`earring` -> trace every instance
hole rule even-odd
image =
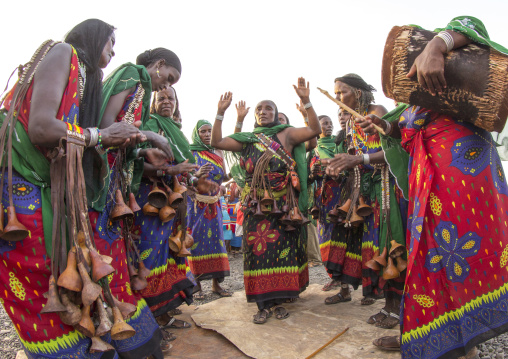
[[[159,68],[158,67],[156,71],[158,78],[160,78]]]

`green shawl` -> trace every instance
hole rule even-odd
[[[149,117],[149,111],[152,87],[150,76],[144,66],[139,66],[131,63],[127,63],[122,65],[115,70],[106,78],[103,84],[103,100],[101,108],[99,124],[101,123],[104,112],[111,97],[120,93],[125,90],[134,87],[139,83],[144,87],[145,93],[143,98],[141,122],[146,123]],[[94,175],[94,184],[92,188],[87,188],[87,197],[89,206],[97,211],[102,212],[104,208],[109,187],[110,175],[109,165],[107,159],[107,154],[101,156],[103,160],[102,163],[104,167],[99,171],[100,175]],[[143,159],[135,159],[132,149],[127,152],[127,162],[134,162],[134,172],[131,191],[135,192],[141,178],[143,165]]]
[[[445,30],[451,30],[462,34],[470,39],[474,42],[489,46],[494,49],[503,54],[508,55],[508,49],[497,43],[491,40],[485,26],[482,21],[474,17],[470,16],[458,16],[451,20],[445,28],[441,28],[435,29],[435,32],[439,32]]]
[[[297,164],[296,169],[300,183],[299,204],[299,208],[305,215],[307,212],[307,207],[308,197],[307,184],[308,174],[307,169],[305,144],[301,143],[294,147],[292,154],[293,158]],[[262,133],[267,136],[270,137],[280,132],[286,128],[293,127],[289,125],[278,125],[270,128],[262,127],[254,128],[253,132],[241,132],[227,136],[241,143],[257,143],[259,141],[255,134]],[[241,168],[237,162],[241,155],[241,153],[233,153],[235,160],[231,166],[230,164],[231,173],[240,187],[244,187],[245,183],[245,170]]]
[[[336,136],[331,136],[323,137],[318,139],[317,142],[317,148],[319,155],[321,159],[333,158],[336,153],[336,144],[335,142]]]
[[[19,173],[22,177],[31,183],[39,187],[41,192],[41,200],[43,227],[45,240],[46,254],[51,255],[52,241],[53,211],[51,201],[51,192],[50,163],[46,157],[32,144],[21,122],[17,121],[15,127],[12,138],[12,161],[13,169]],[[0,113],[0,127],[5,119],[7,112],[3,109]],[[4,174],[7,175],[7,168]]]
[[[209,121],[205,120],[199,120],[192,133],[192,139],[193,143],[189,146],[191,151],[213,151],[213,147],[209,145],[204,144],[201,139],[199,135],[199,130],[202,126],[207,125],[211,127],[213,126],[212,125]]]
[[[175,122],[172,118],[168,118],[155,114],[151,114],[148,120],[143,125],[143,129],[158,133],[160,129],[164,132],[164,136],[168,139],[170,145],[177,163],[184,162],[187,158],[192,163],[194,163],[194,158],[189,148],[189,142],[181,130],[182,124]]]
[[[385,159],[389,167],[391,173],[395,179],[398,186],[402,192],[405,199],[409,199],[408,186],[408,170],[409,154],[402,148],[400,139],[396,139],[385,135],[380,134],[381,145]],[[398,121],[403,112],[409,107],[409,105],[401,103],[393,110],[383,116],[383,119],[389,122],[394,126],[398,126]]]

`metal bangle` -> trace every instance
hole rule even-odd
[[[165,171],[161,170],[157,170],[156,175],[157,173],[157,177],[161,177],[165,176]]]
[[[386,135],[390,135],[392,132],[392,125],[389,121],[385,120],[384,120],[386,124],[386,129],[385,131]]]
[[[238,120],[235,127],[238,129],[241,129],[243,125],[243,122],[238,122]]]
[[[447,52],[450,52],[454,47],[454,42],[453,37],[449,33],[445,31],[442,31],[435,36],[436,37],[438,37],[444,41],[447,47]]]
[[[223,121],[224,117],[223,115],[216,115],[215,119],[221,121]]]
[[[98,141],[98,129],[95,127],[87,128],[88,132],[89,130],[90,138],[89,143],[87,147],[92,147],[97,145]]]
[[[305,104],[304,103],[304,108],[306,109],[310,109],[308,108],[312,107],[312,103],[310,102],[309,102]]]
[[[368,154],[364,154],[362,155],[363,157],[363,164],[365,165],[369,165],[370,163],[370,155]]]

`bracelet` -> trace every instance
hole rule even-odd
[[[157,170],[156,174],[158,178],[159,177],[164,177],[165,175],[165,171],[161,170]]]
[[[136,149],[135,152],[136,158],[138,158],[141,156],[139,154],[141,150],[140,148]]]
[[[386,128],[385,133],[386,135],[390,135],[392,132],[392,125],[389,121],[385,120],[384,120],[386,124]]]
[[[305,117],[304,120],[304,124],[308,125],[309,124],[309,120],[308,117]]]
[[[198,178],[194,176],[191,176],[188,180],[188,184],[189,186],[193,186],[194,184],[194,180],[196,180],[197,182]]]
[[[221,121],[225,118],[224,117],[223,115],[216,115],[215,119]]]
[[[243,125],[243,122],[238,122],[238,120],[235,127],[238,129],[241,129]]]
[[[108,151],[108,149],[105,149],[102,145],[102,139],[100,130],[97,127],[98,137],[98,141],[96,146],[95,147],[95,148],[99,155],[103,155],[107,153]]]
[[[310,109],[308,108],[312,107],[312,103],[310,102],[309,102],[305,104],[304,103],[304,108],[306,109]]]
[[[368,154],[364,154],[362,155],[363,157],[363,164],[365,165],[369,165],[370,163],[370,155]]]
[[[98,142],[98,128],[96,127],[90,127],[92,128],[87,128],[90,134],[90,138],[89,143],[87,147],[94,147]]]
[[[438,37],[444,41],[447,47],[447,52],[450,52],[454,47],[454,42],[453,37],[449,33],[445,31],[441,31],[434,37]]]

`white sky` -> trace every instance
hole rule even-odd
[[[285,112],[293,125],[302,126],[304,121],[294,106],[298,99],[292,87],[299,76],[304,76],[311,84],[311,99],[318,115],[325,114],[336,120],[337,106],[317,91],[316,85],[333,93],[333,79],[350,72],[356,72],[377,89],[376,101],[391,110],[393,102],[383,96],[381,85],[381,59],[387,34],[393,25],[417,24],[429,29],[445,26],[453,17],[460,15],[475,16],[484,22],[492,40],[508,47],[508,34],[505,17],[508,12],[508,0],[462,1],[379,1],[372,0],[356,1],[294,0],[220,1],[216,0],[172,1],[25,1],[3,0],[2,5],[2,55],[0,59],[0,86],[2,90],[12,70],[29,59],[40,43],[49,38],[61,40],[72,27],[83,20],[94,17],[116,26],[116,55],[105,71],[106,75],[124,62],[134,62],[138,54],[150,48],[165,47],[177,53],[183,63],[182,77],[176,86],[183,118],[183,131],[189,138],[197,120],[207,119],[213,122],[221,93],[232,90],[234,103],[244,99],[251,108],[243,130],[250,130],[254,124],[253,107],[263,99],[273,100],[281,112]],[[236,110],[233,104],[225,115],[224,134],[232,133],[236,119]]]

